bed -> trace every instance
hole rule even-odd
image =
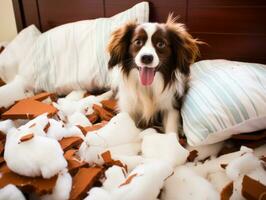
[[[242,0],[231,1],[227,0],[165,0],[163,1],[149,0],[151,9],[150,16],[150,21],[164,22],[169,12],[174,12],[174,14],[180,16],[180,21],[186,24],[191,34],[208,44],[201,47],[201,59],[214,59],[219,58],[251,62],[266,63],[266,53],[265,49],[266,43],[266,2],[262,0],[256,0],[252,1]],[[33,23],[43,32],[62,24],[75,21],[103,17],[109,17],[122,11],[127,9],[141,0],[72,0],[13,0],[15,14],[18,31],[19,31]]]

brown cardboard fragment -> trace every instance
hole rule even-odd
[[[188,162],[193,162],[194,161],[197,156],[198,158],[198,151],[197,150],[194,150],[190,151],[188,158],[187,156],[187,159]]]
[[[51,105],[47,104],[34,100],[28,99],[30,100],[25,99],[27,100],[22,100],[17,103],[7,111],[2,114],[1,117],[3,119],[33,119],[38,116],[47,112],[49,117],[53,116],[57,111],[57,109]]]
[[[60,143],[62,149],[65,151],[66,151],[72,148],[77,146],[83,142],[82,138],[78,137],[66,137],[68,138],[64,138],[58,142]]]
[[[30,140],[34,137],[34,134],[32,133],[28,133],[30,134],[25,135],[20,138],[20,143],[23,142]]]
[[[48,98],[49,96],[52,101],[56,101],[56,99],[57,99],[55,94],[54,93],[44,92],[43,93],[35,94],[37,95],[27,98],[27,100],[31,100],[42,101]]]
[[[0,156],[3,154],[4,150],[4,142],[2,141],[0,141]]]
[[[114,99],[108,99],[110,100],[105,100],[101,101],[101,103],[104,109],[105,109],[111,112],[116,112],[117,106],[117,101]]]
[[[255,180],[250,177],[246,175],[243,177],[242,188],[242,193],[243,197],[244,197],[249,200],[266,200],[266,186],[259,182],[260,181]]]
[[[221,166],[220,164],[221,168],[226,169],[226,166],[227,168],[228,164],[221,164]]]
[[[220,194],[221,200],[230,200],[230,198],[233,193],[233,181],[232,181],[226,185],[222,190]]]
[[[85,166],[86,164],[87,166],[87,163],[80,160],[80,158],[76,155],[77,151],[76,149],[71,149],[67,151],[66,151],[64,155],[64,156],[68,163],[68,170],[71,174],[75,172],[78,169]]]
[[[1,46],[0,49],[0,54],[4,51],[5,47],[3,46]]]
[[[46,134],[47,133],[50,127],[50,122],[48,122],[45,126],[43,130]]]
[[[0,174],[1,172],[2,176],[0,179],[0,188],[4,187],[9,184],[13,184],[23,191],[21,192],[29,193],[34,192],[38,195],[40,196],[45,194],[49,194],[52,192],[55,185],[56,184],[57,176],[55,176],[49,179],[44,179],[40,177],[32,178],[16,174],[9,169],[8,168],[5,163],[5,165],[0,168]]]
[[[107,123],[106,121],[102,121],[101,123],[95,124],[91,126],[89,126],[83,127],[78,125],[77,127],[81,130],[84,135],[86,135],[88,132],[95,131],[105,126]]]
[[[100,177],[101,176],[103,171],[102,168],[96,167],[92,167],[88,168],[80,168],[76,175],[74,176],[72,184],[72,189],[70,195],[70,200],[78,200],[82,199],[87,195],[87,191],[91,188]]]
[[[0,77],[0,87],[6,84]]]
[[[136,172],[135,174],[133,174],[127,177],[127,178],[124,183],[123,183],[118,187],[122,187],[123,186],[131,183],[132,179],[138,175]]]
[[[114,160],[112,159],[110,151],[107,151],[101,154],[101,155],[104,161],[104,166],[108,167],[107,168],[112,166],[115,165],[122,167],[127,171],[127,166],[122,163],[122,162],[118,160]]]
[[[110,112],[106,110],[102,107],[98,105],[94,104],[93,107],[93,109],[101,119],[101,120],[110,121],[111,119],[114,115]]]

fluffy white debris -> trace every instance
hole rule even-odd
[[[100,154],[107,150],[112,149],[118,154],[123,155],[136,155],[140,151],[139,146],[135,144],[139,141],[138,135],[141,131],[136,127],[134,122],[127,113],[120,113],[111,119],[109,123],[102,128],[89,134],[87,134],[79,150],[79,152],[81,159],[91,164],[94,163],[101,164]],[[128,149],[125,153],[125,146]],[[122,145],[120,149],[119,149],[118,145]]]
[[[198,161],[203,160],[209,157],[216,157],[219,152],[223,146],[223,144],[225,143],[221,142],[219,143],[218,143],[207,145],[198,146],[194,147],[187,145],[186,149],[189,151],[196,150],[198,152],[198,156],[196,157],[194,161]]]
[[[69,198],[72,186],[72,178],[68,172],[66,171],[68,170],[63,170],[63,171],[59,173],[56,183],[56,184],[53,190],[52,194],[45,195],[41,197],[41,200],[68,200]]]
[[[55,140],[47,137],[34,134],[34,137],[32,139],[22,142],[21,143],[20,138],[30,133],[22,133],[17,129],[13,128],[8,132],[5,147],[4,158],[9,168],[16,173],[27,176],[32,177],[41,176],[45,178],[49,178],[53,176],[63,169],[67,167],[67,163],[63,155],[63,151],[59,143]]]
[[[178,143],[177,137],[175,133],[160,134],[156,133],[158,134],[147,134],[143,136],[142,148],[142,154],[144,158],[148,158],[164,160],[164,161],[168,162],[174,167],[185,163],[189,154],[189,152]]]
[[[105,174],[106,180],[103,184],[103,188],[108,191],[112,191],[114,189],[119,187],[125,180],[125,175],[124,168],[118,166],[115,166],[111,167],[107,170],[106,170]]]
[[[121,183],[119,187],[111,191],[112,198],[117,200],[122,199],[132,200],[141,199],[152,200],[156,199],[164,183],[164,180],[172,174],[173,169],[168,163],[161,161],[154,161],[148,163],[142,164],[138,166],[129,174],[127,178],[134,176],[128,184]]]
[[[141,146],[140,142],[131,142],[133,143],[119,145],[110,147],[107,149],[111,151],[109,152],[112,152],[112,154],[123,155],[132,156],[136,155],[140,152]]]
[[[168,199],[175,200],[195,200],[202,199],[208,200],[206,199],[216,200],[220,199],[220,197],[218,193],[212,185],[211,183],[210,183],[205,179],[198,175],[186,166],[181,166],[177,168],[176,168],[174,172],[174,175],[167,179],[165,183],[164,189],[162,195],[162,200],[170,200]]]
[[[83,200],[115,200],[109,195],[111,194],[102,188],[96,187],[92,188],[88,193],[88,196]],[[124,197],[123,199],[125,199]]]
[[[8,130],[15,126],[12,120],[3,120],[5,121],[0,121],[0,131],[5,134],[9,131]]]
[[[217,172],[209,174],[207,178],[214,187],[219,193],[222,191],[225,186],[231,182],[231,179],[227,177],[226,173],[224,172],[226,171],[217,171]]]
[[[11,184],[9,184],[4,187],[0,189],[0,200],[25,200],[25,198],[21,191],[15,186]]]
[[[78,112],[73,113],[72,115],[68,116],[68,126],[74,126],[79,125],[84,127],[89,126],[91,126],[92,125],[88,118],[83,114]]]
[[[127,170],[130,172],[136,167],[141,164],[144,163],[145,159],[141,156],[137,155],[133,156],[128,156],[112,154],[112,158],[115,160],[119,160],[120,161],[127,166]]]
[[[72,97],[58,99],[57,103],[54,103],[54,106],[61,111],[64,116],[69,116],[75,113],[76,112],[82,113],[88,115],[86,114],[91,114],[93,104],[101,105],[100,101],[111,98],[113,94],[111,90],[107,92],[97,96],[90,95],[84,98],[78,100],[78,101],[72,99],[75,99],[73,96],[77,95],[76,94],[71,95]]]
[[[224,155],[214,159],[205,161],[203,164],[199,163],[196,164],[198,165],[192,166],[191,165],[191,169],[201,176],[206,178],[208,174],[214,173],[218,171],[223,171],[224,169],[220,166],[223,164],[227,164],[233,160],[237,158],[246,153],[252,152],[252,149],[246,148],[247,147],[243,147],[238,151],[233,153],[227,154]]]
[[[226,168],[226,173],[229,178],[233,180],[237,180],[242,174],[247,174],[252,171],[260,167],[261,165],[261,161],[251,153],[247,153],[231,161]]]
[[[0,104],[0,108],[3,107],[8,107],[12,105],[16,101],[27,97],[28,96],[26,90],[26,82],[22,77],[18,76],[16,76],[14,80],[13,80],[9,83],[1,87],[0,88],[0,100],[1,98]]]
[[[49,119],[49,123],[50,125],[47,132],[47,136],[53,138],[57,140],[61,140],[63,137],[67,137],[76,136],[83,137],[83,135],[80,129],[77,127],[76,126],[64,127],[64,124],[60,121],[55,120],[53,119]]]
[[[74,91],[73,91],[66,96],[65,99],[72,101],[77,101],[83,98],[86,93],[86,90],[76,90]]]

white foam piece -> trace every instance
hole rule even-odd
[[[221,171],[225,170],[221,167],[221,164],[227,164],[231,162],[233,160],[239,157],[243,154],[247,153],[252,152],[252,149],[246,148],[241,148],[240,151],[234,152],[235,153],[226,154],[217,158],[205,161],[203,164],[199,163],[196,164],[198,165],[192,166],[189,167],[198,174],[203,177],[207,177],[208,174],[218,172],[216,171]]]
[[[105,171],[105,175],[106,179],[103,184],[103,188],[108,191],[111,191],[116,188],[120,186],[119,185],[125,181],[125,173],[123,168],[118,166],[113,166],[109,168]]]
[[[198,152],[198,156],[196,157],[194,161],[204,160],[205,159],[209,157],[216,157],[217,155],[220,151],[223,146],[224,142],[220,142],[220,143],[211,144],[207,145],[203,145],[194,147],[194,146],[187,145],[186,149],[189,151],[197,150],[196,151]]]
[[[225,186],[231,182],[231,179],[227,177],[226,173],[223,171],[217,171],[217,172],[209,174],[208,177],[207,177],[210,182],[219,193],[222,191]]]
[[[144,158],[157,159],[163,160],[168,162],[174,167],[185,163],[189,154],[189,152],[178,143],[177,137],[175,133],[169,133],[165,134],[147,134],[143,136],[142,148],[142,154]]]
[[[0,131],[5,134],[7,134],[8,130],[15,126],[15,125],[12,120],[11,120],[7,119],[9,120],[0,121]]]
[[[107,191],[102,188],[95,187],[93,188],[88,192],[88,196],[82,200],[114,200]]]
[[[72,115],[68,116],[68,126],[74,126],[79,125],[84,127],[89,126],[91,126],[92,125],[88,118],[83,114],[78,112],[73,113]]]
[[[162,200],[170,200],[168,199],[175,200],[195,200],[204,199],[219,200],[220,198],[219,194],[218,193],[210,182],[198,175],[190,169],[189,168],[184,166],[181,166],[176,168],[173,175],[167,179],[165,183],[164,188],[162,195]]]
[[[229,178],[233,180],[237,180],[242,174],[247,174],[252,171],[259,168],[261,165],[261,161],[251,153],[247,153],[231,161],[226,168],[226,173]]]
[[[47,136],[53,138],[57,140],[61,140],[62,138],[67,137],[77,136],[82,138],[84,137],[80,129],[77,127],[76,126],[66,127],[64,125],[61,121],[58,121],[53,119],[49,119],[49,123],[50,125],[47,132]]]
[[[84,90],[77,90],[73,91],[66,96],[65,99],[72,101],[77,101],[83,98],[86,93],[86,91]]]
[[[139,151],[139,139],[138,135],[140,131],[135,125],[133,121],[127,113],[120,113],[111,119],[109,123],[102,128],[89,134],[87,134],[79,150],[79,154],[82,160],[91,163],[89,164],[95,163],[99,164],[103,163],[100,154],[110,149],[119,154],[124,155],[136,155]]]
[[[23,194],[17,187],[12,184],[9,184],[4,187],[0,189],[0,200],[26,200],[26,199]]]
[[[24,142],[20,142],[21,137],[29,133],[22,133],[18,129],[13,128],[8,132],[5,147],[4,158],[6,162],[8,167],[13,171],[21,175],[32,177],[41,176],[45,178],[49,178],[57,174],[61,170],[67,167],[67,163],[63,155],[63,151],[59,143],[55,140],[48,137],[42,136],[35,134],[33,138],[29,140]]]
[[[115,160],[119,160],[120,161],[127,166],[127,170],[130,172],[139,165],[143,163],[145,159],[141,156],[137,155],[133,156],[128,156],[122,155],[112,154],[112,158]]]
[[[168,176],[170,176],[173,171],[173,168],[168,164],[164,162],[160,161],[154,161],[154,162],[138,165],[128,176],[128,177],[136,174],[138,175],[134,177],[129,184],[124,185],[113,190],[111,194],[114,199],[122,199],[125,197],[129,200],[141,199],[152,200],[156,199],[159,193],[160,193],[160,189],[163,187],[164,181]]]
[[[41,197],[41,200],[68,200],[69,198],[72,187],[72,178],[68,172],[66,171],[68,170],[64,170],[58,174],[58,176],[55,187],[54,188],[52,194],[45,195]]]

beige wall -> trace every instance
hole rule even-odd
[[[13,8],[12,0],[0,0],[0,42],[6,41],[10,41],[11,40],[16,36],[17,32],[16,26],[14,13]]]

